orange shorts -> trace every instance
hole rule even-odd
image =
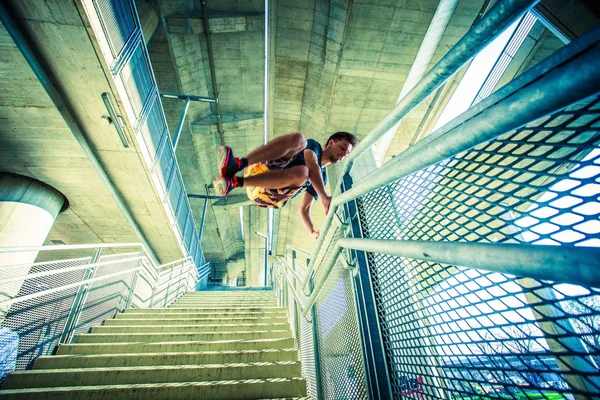
[[[247,187],[246,189],[248,197],[251,200],[258,206],[268,208],[275,208],[279,209],[285,205],[287,201],[294,197],[301,188],[268,189],[257,187]],[[247,166],[244,172],[244,177],[252,176],[261,174],[271,170],[268,166],[263,163],[258,163]],[[277,170],[282,168],[273,168]]]

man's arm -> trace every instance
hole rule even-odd
[[[319,167],[316,155],[314,151],[306,149],[304,152],[305,164],[308,169],[310,182],[313,187],[320,198],[321,201],[325,210],[325,214],[327,214],[329,209],[329,205],[331,201],[331,197],[326,193],[323,180],[321,173],[321,168]]]
[[[304,226],[309,232],[314,239],[319,238],[319,232],[314,230],[314,227],[311,216],[311,209],[314,202],[314,198],[309,192],[305,192],[302,199],[301,203],[299,207],[299,212],[301,220]]]

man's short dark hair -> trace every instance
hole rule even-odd
[[[358,142],[358,141],[357,137],[350,133],[348,132],[340,131],[335,133],[328,138],[326,142],[326,146],[328,144],[331,139],[335,142],[336,142],[340,140],[345,140],[349,142],[354,148]]]

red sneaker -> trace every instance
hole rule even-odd
[[[220,146],[217,152],[217,156],[218,168],[222,177],[229,179],[233,177],[238,172],[244,168],[240,159],[234,156],[231,148],[227,146]]]
[[[213,185],[215,192],[218,196],[225,196],[235,188],[239,186],[239,181],[235,175],[231,178],[219,177],[213,180]]]

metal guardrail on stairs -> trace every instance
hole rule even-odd
[[[379,168],[359,177],[351,167],[388,129],[403,118],[509,24],[537,2],[533,1],[502,1],[486,15],[359,144],[344,167],[343,181],[336,190],[320,238],[308,263],[298,263],[298,249],[290,248],[273,264],[273,282],[280,304],[288,308],[312,398],[379,399],[411,397],[432,399],[511,398],[595,398],[600,396],[600,197],[600,68],[600,27],[573,42]]]
[[[198,268],[191,257],[160,265],[155,265],[144,246],[139,243],[114,244],[63,245],[32,247],[10,247],[0,248],[0,356],[0,374],[4,377],[13,369],[27,369],[37,357],[51,354],[59,344],[71,342],[74,338],[126,308],[164,308],[188,291],[195,290],[198,282],[203,282],[210,272],[210,266],[206,264]],[[10,257],[38,253],[37,260],[51,260],[24,264],[10,263]]]

